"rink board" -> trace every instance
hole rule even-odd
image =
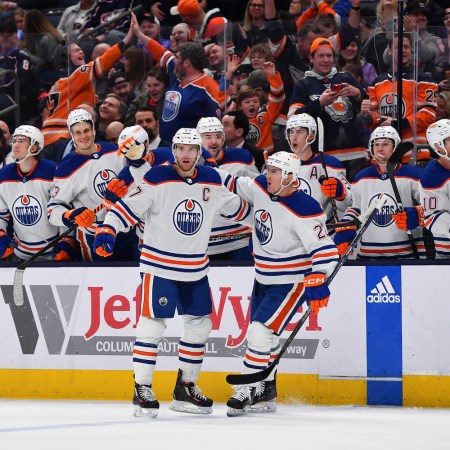
[[[449,266],[356,266],[344,267],[333,282],[330,303],[318,316],[312,315],[286,352],[280,365],[278,381],[280,400],[317,404],[386,404],[412,406],[450,406],[450,341]],[[140,280],[138,270],[133,267],[37,267],[25,271],[26,302],[24,307],[16,307],[12,300],[13,268],[1,268],[0,273],[0,397],[21,398],[129,399],[132,383],[131,348],[140,305]],[[217,401],[225,401],[230,391],[224,379],[227,372],[240,372],[245,345],[245,336],[249,320],[248,309],[254,273],[251,267],[213,267],[209,275],[214,303],[212,318],[213,328],[207,347],[200,382],[203,390]],[[177,365],[177,344],[182,328],[181,317],[168,321],[158,359],[154,387],[161,400],[169,400],[174,385]],[[286,338],[305,310],[300,309],[281,338]]]

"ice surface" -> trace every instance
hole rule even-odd
[[[331,407],[296,405],[279,405],[276,414],[256,414],[231,418],[226,417],[226,406],[222,404],[214,405],[214,413],[208,416],[200,416],[173,412],[168,409],[168,403],[162,403],[159,415],[156,419],[133,419],[131,403],[125,402],[61,401],[24,400],[0,400],[0,450],[166,450],[239,450],[282,450],[298,449],[313,450],[409,450],[418,449],[423,450],[450,449],[450,409],[435,409],[388,407],[363,407],[347,406]]]

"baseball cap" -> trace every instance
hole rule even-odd
[[[405,13],[408,14],[409,14],[415,11],[422,11],[426,12],[427,10],[427,8],[424,2],[422,1],[414,0],[410,2],[409,1],[405,9]]]
[[[324,47],[327,48],[331,48],[334,53],[334,48],[332,43],[329,39],[323,38],[316,38],[313,42],[310,49],[310,56],[312,56],[314,52],[320,48]]]
[[[126,73],[124,72],[114,72],[109,78],[108,76],[107,83],[110,88],[111,88],[119,84],[129,81]]]
[[[199,4],[198,0],[179,0],[177,5],[176,7],[172,7],[170,10],[171,15],[187,15],[185,16],[195,15],[200,12],[201,8]]]

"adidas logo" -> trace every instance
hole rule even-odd
[[[377,285],[371,290],[369,295],[367,295],[367,302],[372,303],[400,303],[400,295],[397,295],[387,275],[385,275]]]

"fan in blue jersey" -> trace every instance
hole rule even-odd
[[[213,401],[201,393],[197,383],[205,351],[205,345],[212,327],[209,315],[212,310],[212,301],[208,279],[209,261],[206,252],[215,217],[219,213],[230,220],[242,223],[247,226],[251,224],[251,206],[223,186],[219,174],[213,168],[197,165],[202,154],[200,135],[193,128],[182,128],[174,135],[172,147],[175,164],[154,166],[146,173],[142,181],[125,197],[116,202],[106,216],[103,225],[96,230],[94,249],[98,255],[109,256],[114,250],[117,234],[126,230],[140,222],[144,222],[140,266],[142,289],[141,315],[137,326],[133,352],[133,361],[135,384],[133,403],[135,416],[157,417],[159,406],[152,389],[153,378],[158,351],[158,345],[164,333],[166,319],[174,317],[175,311],[183,318],[184,330],[179,343],[179,371],[170,408],[175,411],[198,414],[208,414],[212,412]]]
[[[254,373],[265,369],[278,354],[280,335],[304,301],[308,300],[314,313],[318,313],[321,308],[327,305],[330,294],[326,281],[338,261],[338,252],[326,230],[324,211],[316,200],[298,189],[297,180],[301,169],[299,156],[285,152],[278,152],[268,157],[266,174],[255,178],[227,176],[220,172],[225,184],[243,199],[254,205],[253,247],[256,272],[250,307],[250,324],[247,336],[247,347],[243,363],[243,373]],[[233,395],[227,402],[229,416],[243,415],[249,411],[264,412],[275,411],[277,394],[275,378],[276,371],[272,371],[268,378],[255,386],[247,385],[237,386]]]

